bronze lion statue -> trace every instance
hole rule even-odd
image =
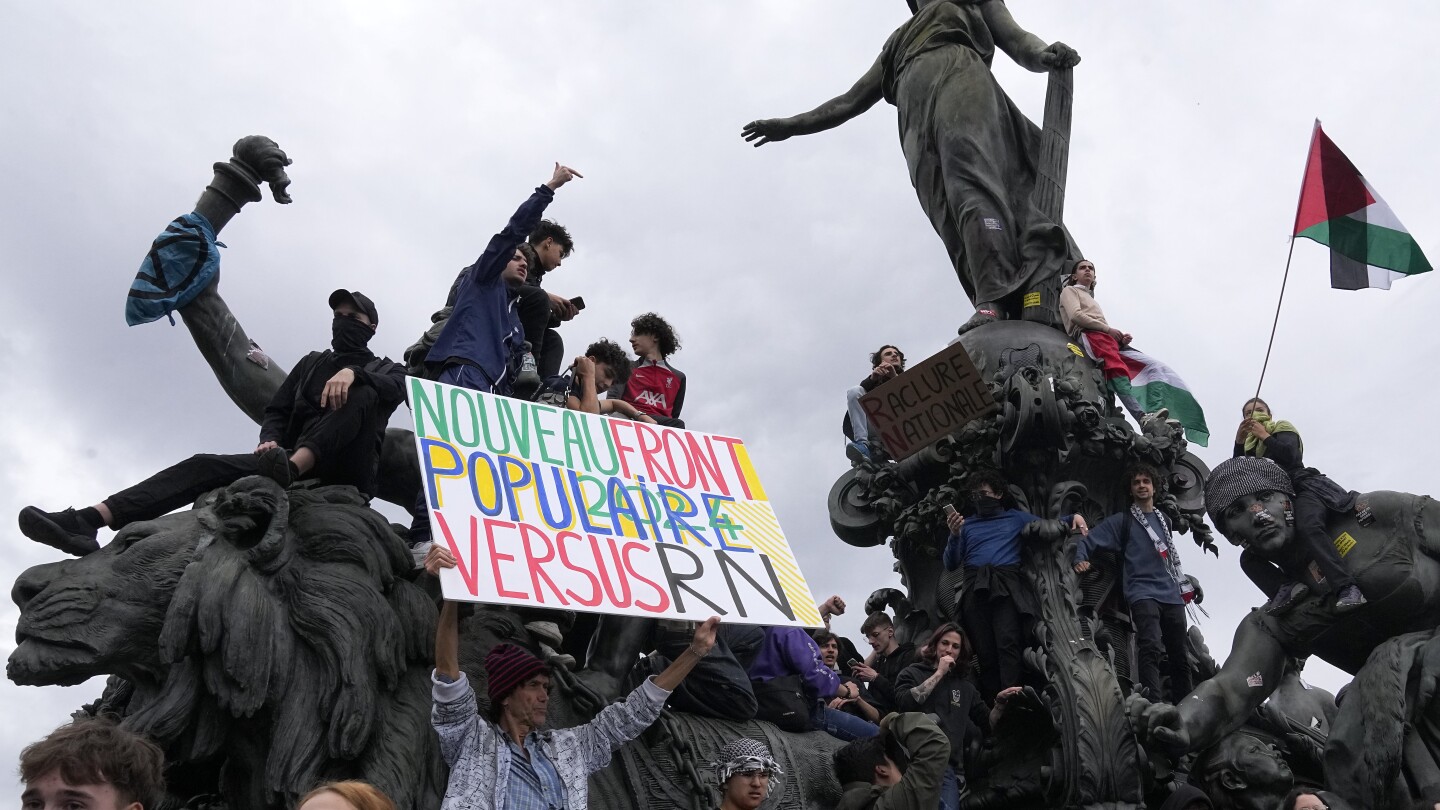
[[[117,715],[126,728],[148,735],[165,747],[175,799],[218,794],[232,807],[285,808],[321,780],[356,777],[377,784],[407,810],[437,807],[447,778],[429,722],[429,679],[436,612],[432,599],[407,578],[414,562],[392,527],[351,486],[282,490],[270,480],[252,476],[202,498],[195,509],[126,527],[108,545],[81,558],[32,567],[17,579],[12,596],[22,611],[6,674],[18,685],[71,685],[100,674],[114,675],[94,712]]]

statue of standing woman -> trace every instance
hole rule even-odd
[[[1061,42],[1048,45],[1016,24],[1002,0],[908,0],[914,16],[891,35],[877,60],[850,90],[808,112],[790,118],[757,120],[745,126],[742,136],[757,145],[830,129],[856,117],[883,98],[897,107],[901,144],[920,203],[945,244],[961,282],[977,312],[961,332],[990,321],[1021,316],[1028,309],[1038,310],[1026,319],[1051,320],[1041,307],[1043,281],[1065,274],[1079,253],[1062,224],[1041,213],[1033,201],[1041,131],[1016,108],[989,69],[997,46],[1024,68],[1036,72],[1069,68],[1080,62],[1079,54]]]

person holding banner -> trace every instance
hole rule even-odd
[[[1166,516],[1155,507],[1156,484],[1160,479],[1156,469],[1139,463],[1125,472],[1133,503],[1129,509],[1106,518],[1081,538],[1076,548],[1074,571],[1084,573],[1091,569],[1090,557],[1100,548],[1119,552],[1123,555],[1123,593],[1130,607],[1138,655],[1139,681],[1151,700],[1177,704],[1191,691],[1192,681],[1187,649],[1187,605],[1198,597],[1193,578],[1185,576]],[[1165,659],[1170,690],[1161,690],[1161,659]]]
[[[688,650],[659,674],[648,678],[624,700],[607,706],[589,723],[578,727],[540,730],[547,721],[550,678],[548,666],[530,652],[509,643],[492,648],[484,660],[489,710],[481,717],[473,689],[459,665],[458,603],[445,601],[437,625],[432,719],[450,775],[442,807],[454,810],[526,810],[531,807],[582,810],[588,807],[588,776],[609,764],[613,752],[646,730],[658,718],[667,698],[714,645],[719,617],[711,617],[696,628]]]

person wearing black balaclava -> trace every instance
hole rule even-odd
[[[334,316],[331,349],[309,353],[295,365],[266,408],[257,447],[250,453],[223,455],[199,453],[89,507],[49,513],[29,505],[19,513],[20,529],[29,538],[75,555],[98,549],[98,529],[105,525],[117,530],[133,522],[153,519],[195,501],[200,495],[249,475],[263,474],[285,487],[299,478],[318,478],[323,484],[349,484],[369,495],[374,495],[379,455],[389,417],[405,398],[405,367],[374,355],[367,346],[378,325],[378,313],[372,301],[359,291],[335,290],[327,300]]]
[[[982,697],[990,704],[1003,689],[1022,685],[1022,654],[1026,617],[1038,616],[1038,605],[1021,574],[1021,536],[1027,526],[1043,520],[1035,515],[1004,505],[1009,484],[996,472],[982,471],[970,477],[970,492],[976,511],[968,520],[955,511],[947,509],[947,523],[950,533],[942,561],[949,572],[963,567],[960,604],[960,621],[980,663],[979,677]],[[1083,516],[1068,514],[1059,520],[1075,532],[1089,532]]]

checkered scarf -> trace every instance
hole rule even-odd
[[[720,750],[717,761],[713,765],[721,785],[737,774],[754,771],[764,771],[773,778],[784,774],[766,746],[757,740],[746,738],[739,738],[728,743]]]

